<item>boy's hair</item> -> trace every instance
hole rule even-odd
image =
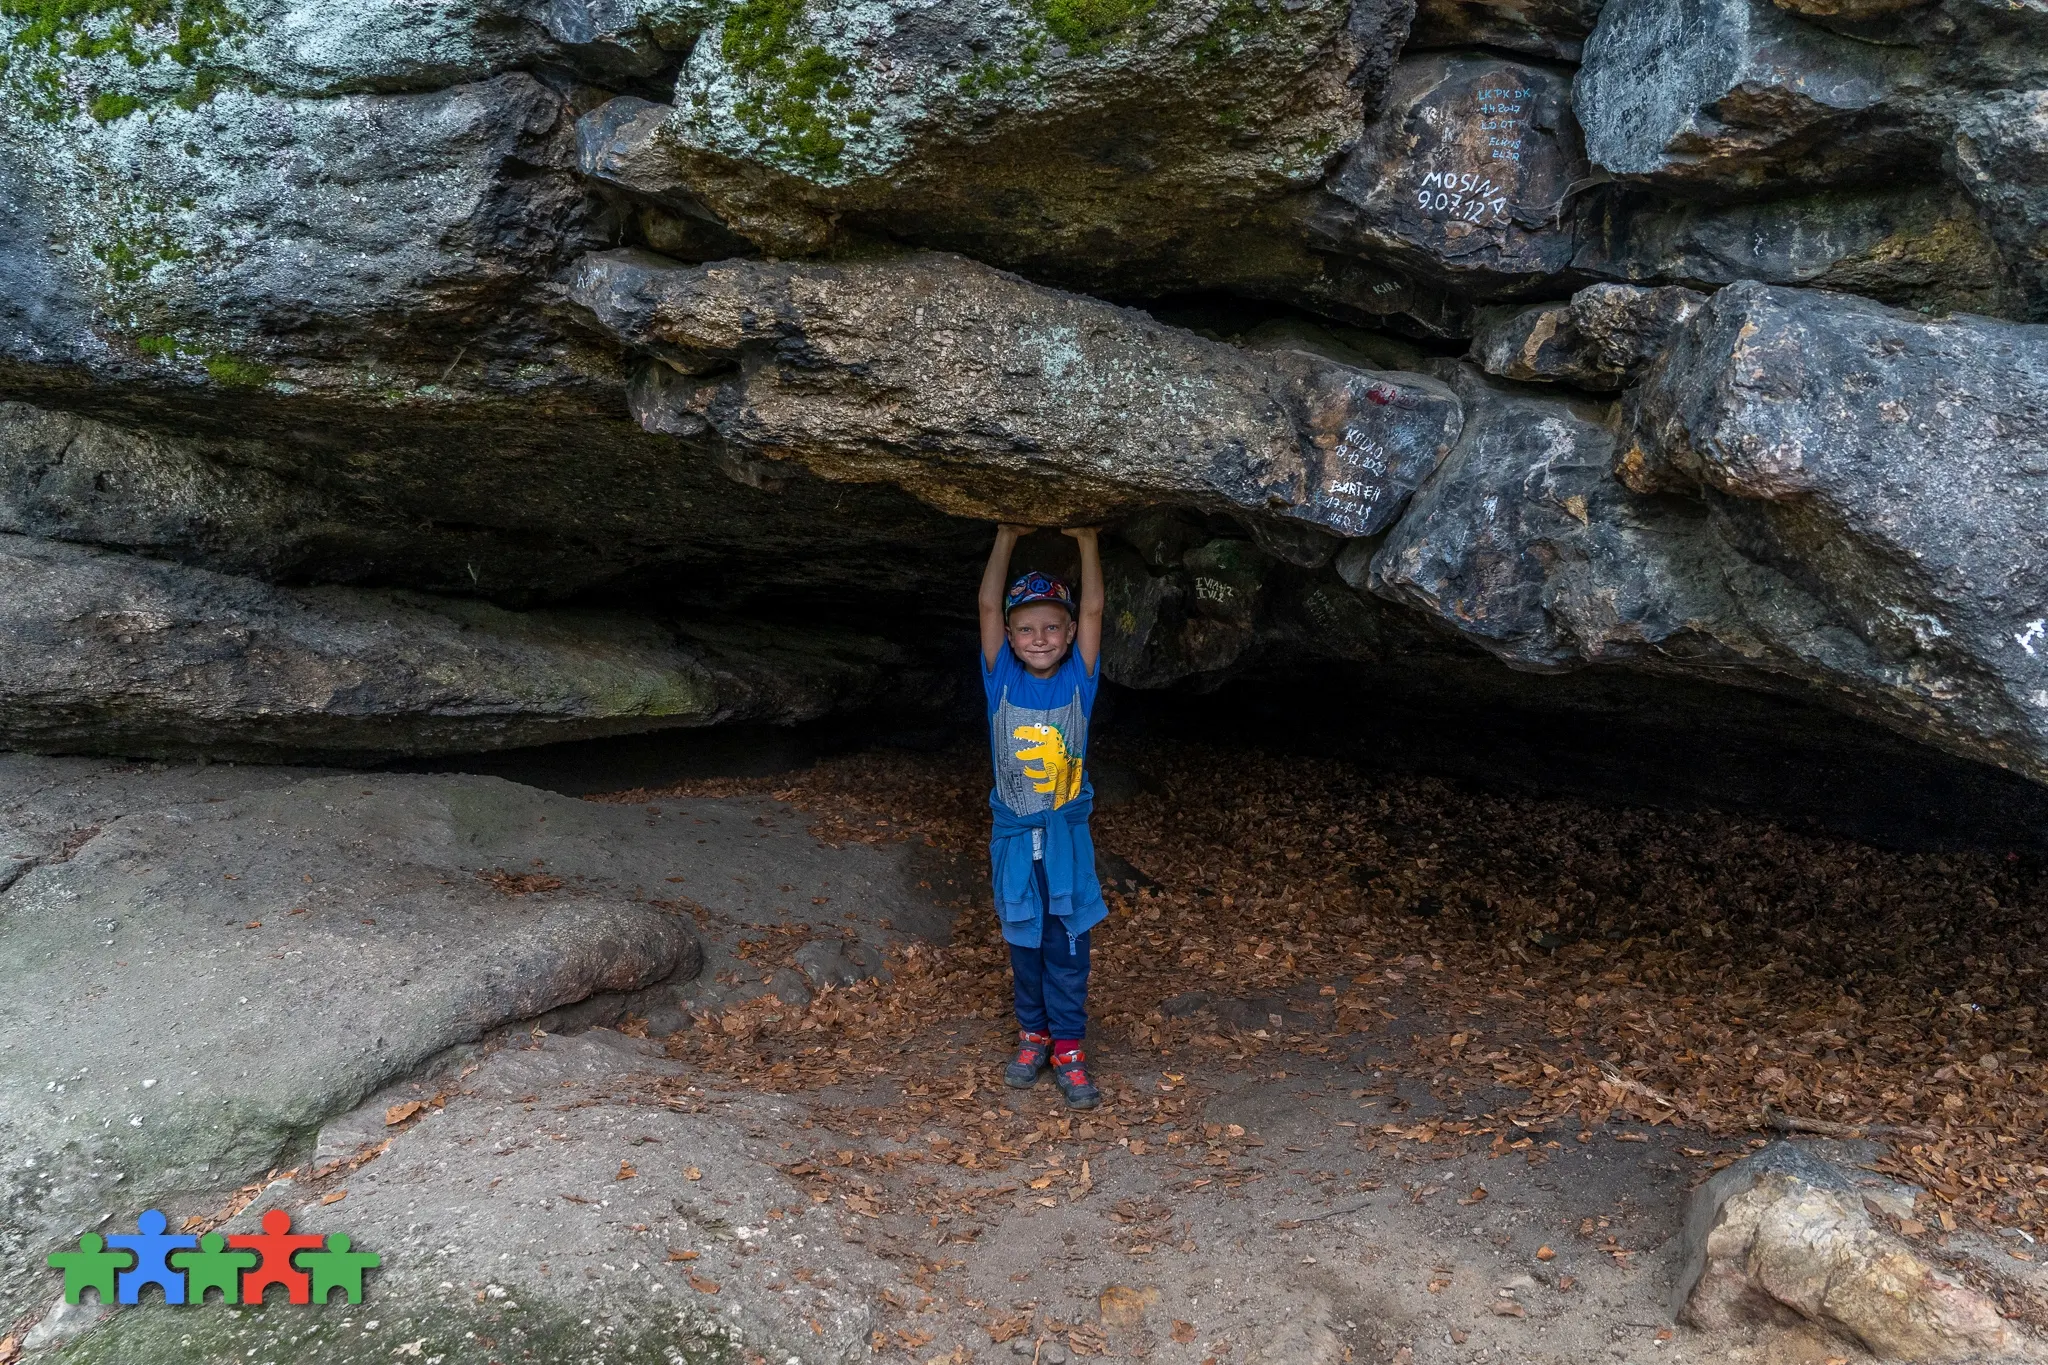
[[[1005,598],[1004,615],[1006,623],[1011,612],[1020,607],[1040,603],[1051,603],[1065,608],[1071,617],[1078,617],[1074,595],[1069,585],[1060,578],[1033,569],[1017,579],[1009,588]]]

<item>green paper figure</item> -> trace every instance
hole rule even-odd
[[[167,1259],[171,1265],[186,1272],[188,1284],[186,1302],[193,1304],[204,1303],[207,1289],[219,1289],[222,1293],[221,1303],[233,1305],[240,1302],[240,1281],[244,1271],[255,1266],[260,1258],[256,1251],[226,1250],[226,1238],[218,1232],[208,1232],[199,1239],[199,1249],[172,1252]]]
[[[82,1292],[89,1287],[98,1290],[100,1304],[112,1306],[116,1300],[115,1284],[117,1273],[134,1265],[134,1255],[126,1250],[106,1251],[103,1237],[95,1233],[85,1233],[80,1238],[80,1250],[48,1254],[47,1263],[64,1273],[64,1302],[73,1305],[80,1305]]]
[[[328,1251],[302,1252],[294,1259],[297,1266],[311,1274],[311,1300],[318,1305],[327,1303],[331,1289],[339,1287],[345,1291],[347,1303],[361,1304],[363,1295],[362,1278],[366,1269],[380,1267],[381,1259],[376,1253],[351,1252],[351,1238],[344,1234],[332,1234],[327,1239]]]

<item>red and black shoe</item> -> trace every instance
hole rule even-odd
[[[1084,1053],[1078,1048],[1071,1048],[1054,1055],[1052,1063],[1054,1079],[1061,1090],[1070,1109],[1092,1109],[1101,1103],[1100,1091],[1090,1080],[1086,1069]]]
[[[1020,1030],[1020,1044],[1016,1057],[1005,1066],[1003,1077],[1005,1084],[1013,1088],[1028,1089],[1033,1087],[1041,1073],[1048,1067],[1053,1041],[1050,1035]]]

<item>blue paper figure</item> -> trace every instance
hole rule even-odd
[[[139,1235],[114,1235],[106,1239],[109,1247],[131,1250],[136,1258],[134,1269],[119,1273],[117,1301],[122,1304],[138,1304],[140,1288],[148,1284],[156,1284],[163,1290],[166,1303],[176,1305],[186,1303],[186,1277],[184,1272],[171,1269],[166,1262],[167,1253],[177,1249],[197,1247],[197,1238],[189,1235],[165,1235],[167,1219],[160,1210],[143,1211],[138,1220]]]

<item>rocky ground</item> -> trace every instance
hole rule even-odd
[[[1103,771],[1102,829],[1120,905],[1099,946],[1097,1056],[1110,1103],[1088,1117],[996,1081],[1008,1037],[999,960],[977,914],[973,754],[851,756],[799,774],[577,801],[498,778],[9,758],[8,855],[26,866],[0,901],[8,962],[35,966],[10,992],[4,1039],[8,1356],[67,1361],[1037,1360],[1311,1361],[1860,1360],[1865,1350],[1799,1313],[1674,1322],[1674,1291],[1698,1272],[1682,1229],[1693,1187],[1791,1128],[1934,1127],[1939,1142],[1800,1140],[1893,1214],[1877,1235],[1974,1277],[2023,1360],[2048,1296],[2037,1141],[2043,1088],[2030,1046],[2041,966],[2036,868],[1996,854],[1900,855],[1735,820],[1504,799],[1302,764],[1236,751],[1172,747]],[[41,1255],[86,1229],[125,1230],[150,1205],[195,1229],[249,1230],[269,1207],[383,1256],[359,1307],[64,1309]],[[1880,960],[1873,919],[1898,954],[1945,933],[1963,1011],[1894,1016],[1895,992],[1928,998],[1921,968]],[[1771,1053],[1718,1070],[1701,1039],[1739,1008],[1755,1027],[1723,1050]],[[1802,883],[1862,898],[1863,918],[1824,933],[1843,906],[1807,903]],[[1813,1029],[1817,984],[1860,1021]],[[1627,866],[1638,879],[1625,905],[1600,880]],[[1777,998],[1744,999],[1760,971]],[[1333,791],[1353,813],[1326,824]]]

